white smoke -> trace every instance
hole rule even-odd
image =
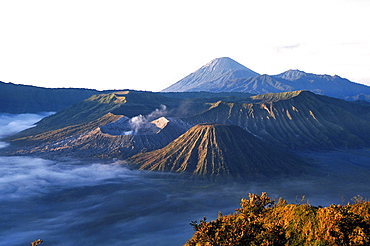
[[[159,109],[155,109],[154,111],[149,114],[145,116],[141,115],[136,116],[130,119],[130,125],[132,130],[124,132],[124,135],[135,135],[141,130],[149,129],[153,127],[153,125],[151,121],[160,117],[167,115],[168,111],[167,112],[167,107],[164,105],[160,105]]]

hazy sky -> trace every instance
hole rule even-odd
[[[308,72],[320,74],[338,75],[370,86],[370,0],[230,0],[226,1],[210,0],[155,0],[110,0],[106,1],[84,0],[17,0],[0,0],[0,81],[49,87],[79,87],[101,89],[133,89],[158,91],[174,83],[213,59],[219,57],[228,56],[257,72],[263,74],[277,74],[290,69],[298,69]]]

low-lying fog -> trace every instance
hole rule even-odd
[[[39,238],[45,241],[42,245],[102,245],[106,246],[123,245],[167,245],[171,246],[182,245],[193,235],[193,229],[188,223],[193,220],[198,220],[204,216],[210,219],[216,218],[219,210],[224,214],[232,213],[239,205],[240,199],[252,192],[257,193],[265,191],[273,198],[283,197],[291,203],[300,203],[303,194],[312,205],[326,206],[335,203],[339,204],[350,201],[353,196],[360,195],[370,199],[370,150],[359,150],[349,152],[303,153],[306,158],[320,165],[327,174],[308,179],[294,179],[282,181],[267,181],[262,184],[227,184],[209,185],[180,181],[175,174],[171,179],[164,179],[160,174],[140,171],[133,171],[115,163],[107,164],[97,162],[89,163],[73,160],[50,160],[28,157],[12,157],[0,156],[0,241],[0,245],[30,245],[30,242]],[[0,115],[0,137],[11,134],[32,125],[44,115],[8,115]]]

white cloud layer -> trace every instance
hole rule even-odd
[[[43,112],[45,113],[35,114],[14,114],[0,113],[0,139],[14,134],[31,127],[35,126],[35,124],[43,118],[47,116],[53,114],[50,112]]]

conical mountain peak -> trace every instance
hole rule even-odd
[[[218,58],[214,59],[202,67],[203,68],[208,69],[212,71],[221,71],[240,70],[247,70],[248,68],[232,59],[228,57],[220,57],[222,58]]]
[[[273,149],[250,133],[235,125],[221,124],[205,123],[196,125],[165,147],[160,149],[149,152],[138,154],[128,159],[140,169],[155,171],[166,171],[191,174],[197,177],[206,177],[215,180],[221,178],[240,180],[248,180],[265,177],[271,177],[295,173],[299,173],[304,165],[298,160],[285,153]]]
[[[224,87],[230,79],[241,78],[247,78],[252,77],[260,75],[232,59],[228,57],[222,57],[214,59],[197,70],[169,87],[161,91],[164,92],[175,92],[198,91],[210,91],[217,90]]]

